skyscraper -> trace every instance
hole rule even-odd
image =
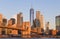
[[[40,28],[44,29],[42,28],[44,28],[43,16],[40,12],[41,11],[36,11],[36,19],[38,19],[40,23]]]
[[[17,27],[19,28],[23,26],[23,17],[21,11],[18,15],[17,13]]]
[[[40,35],[42,31],[43,34],[44,30],[44,26],[43,22],[44,24],[43,19],[43,15],[39,12],[41,11],[36,11],[36,20],[37,18],[36,23],[39,27],[38,26],[37,30]]]
[[[38,26],[41,27],[41,19],[40,21],[41,17],[40,19],[41,14],[40,16],[40,11],[36,11],[36,19],[39,20],[40,25]]]
[[[57,15],[55,19],[57,20],[55,20],[56,22],[56,29],[60,31],[60,15],[58,17]]]
[[[23,16],[21,12],[18,14],[17,15],[17,28],[22,28],[23,26]],[[21,31],[19,29],[18,32],[19,36],[21,33]]]
[[[49,22],[47,22],[46,25],[46,34],[49,34]]]
[[[30,25],[33,26],[34,14],[34,9],[32,7],[30,10]]]

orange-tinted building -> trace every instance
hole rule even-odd
[[[4,15],[0,14],[0,26],[2,26],[2,22],[3,16]],[[0,34],[2,34],[2,28],[0,28]]]
[[[18,35],[18,30],[8,29],[7,32],[7,34],[11,34]],[[16,24],[12,25],[12,20],[9,20],[8,23],[8,27],[15,28],[16,28]]]
[[[40,11],[36,11],[36,19],[39,19],[40,21],[40,27],[44,29],[44,22],[43,18],[44,18],[42,14],[41,15]]]
[[[56,35],[57,34],[57,30],[53,30],[52,33],[52,35]]]
[[[25,30],[26,31],[22,31],[22,35],[30,35],[31,29],[30,22],[29,21],[27,22],[23,22],[23,27]]]
[[[4,18],[2,20],[2,27],[7,27],[7,20],[8,19]],[[7,29],[6,28],[2,28],[2,35],[8,34],[7,33]]]
[[[23,15],[21,11],[18,15],[17,13],[17,26],[16,27],[18,28],[22,28],[23,24]],[[18,30],[18,34],[21,35],[22,34],[21,30]]]
[[[33,33],[37,33],[37,28],[34,28],[30,31]]]
[[[17,35],[18,35],[18,30],[12,30],[12,34]],[[14,28],[16,28],[16,24],[15,24],[11,26]]]
[[[44,19],[42,18],[44,18],[42,14],[41,15],[40,11],[36,11],[36,20],[37,18],[40,22],[40,27],[38,27],[38,33],[41,33],[41,29],[44,29]]]
[[[23,15],[21,11],[18,15],[17,13],[17,28],[21,28],[23,25]]]
[[[2,23],[3,16],[4,15],[0,14],[0,22]]]

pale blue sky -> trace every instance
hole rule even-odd
[[[54,25],[55,21],[55,16],[60,15],[60,0],[0,0],[0,13],[1,13],[9,19],[11,17],[16,14],[20,12],[23,12],[24,17],[24,21],[30,20],[29,19],[29,10],[31,7],[31,3],[35,11],[38,10],[40,10],[43,15],[44,15],[44,19],[45,21],[49,21],[51,26],[50,25],[51,30],[53,28],[55,28],[55,23]],[[35,14],[36,14],[36,13],[35,12]]]

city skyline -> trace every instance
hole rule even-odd
[[[9,1],[11,0],[7,0],[3,1],[5,0],[0,0],[0,9],[1,7],[0,12],[1,13],[7,17],[9,20],[10,17],[14,17],[12,16],[20,12],[22,12],[23,13],[24,21],[29,21],[29,14],[30,16],[29,11],[31,7],[31,3],[34,9],[34,18],[37,18],[35,17],[36,13],[37,9],[38,10],[43,14],[45,19],[43,20],[48,21],[49,21],[51,26],[50,27],[50,28],[55,28],[55,23],[54,25],[55,21],[55,16],[59,15],[60,13],[59,9],[60,10],[59,6],[60,8],[59,2],[60,4],[60,1],[58,0],[46,0],[48,1],[44,0],[15,0]],[[26,2],[26,3],[25,4],[25,2]],[[25,7],[24,8],[24,6],[25,6]],[[52,26],[53,26],[54,27],[52,27]]]

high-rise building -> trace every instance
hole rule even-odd
[[[44,31],[44,27],[43,16],[40,12],[41,11],[36,11],[36,17],[37,21],[36,19],[36,24],[40,26],[36,28],[38,29],[37,30],[40,35],[42,31],[43,33]]]
[[[18,15],[17,13],[17,26],[18,28],[22,27],[23,23],[23,17],[21,11]]]
[[[22,28],[23,26],[23,16],[21,12],[18,14],[17,15],[17,28]],[[22,31],[18,30],[18,34],[21,34],[21,32]]]
[[[41,15],[41,23],[40,21],[41,25],[41,28],[44,29],[44,17],[45,16]]]
[[[46,24],[46,34],[49,34],[49,25],[50,25],[48,21]]]
[[[40,23],[40,28],[43,29],[44,27],[43,16],[40,12],[41,11],[36,11],[36,19],[38,19]]]
[[[9,20],[12,20],[12,25],[14,25],[16,20],[14,19],[16,18],[12,18]]]
[[[36,11],[36,19],[40,19],[40,15],[41,15],[40,11]]]
[[[56,20],[56,30],[59,30],[60,32],[60,14],[59,16],[56,16],[55,20],[56,18],[55,22]]]
[[[33,26],[34,14],[34,9],[32,7],[30,10],[30,25]]]

